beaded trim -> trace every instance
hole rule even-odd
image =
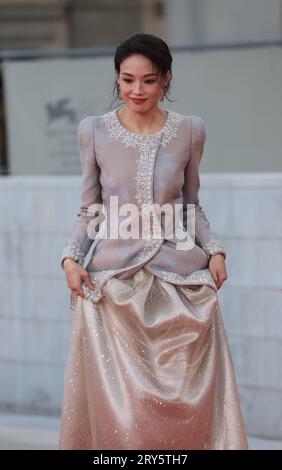
[[[83,265],[85,258],[85,253],[81,250],[79,246],[75,244],[69,244],[64,248],[63,253],[61,259],[61,266],[63,261],[66,258],[70,258],[77,262],[81,265]]]
[[[162,128],[158,131],[149,135],[143,135],[135,133],[125,128],[121,123],[116,112],[119,110],[114,110],[104,114],[103,116],[104,122],[110,133],[113,138],[123,143],[128,147],[136,147],[143,153],[153,150],[159,142],[159,138],[161,137],[161,145],[165,147],[173,138],[177,137],[177,123],[185,118],[181,114],[171,110],[165,109],[167,112],[167,118],[165,123]]]
[[[185,285],[208,285],[212,288],[217,292],[217,287],[209,270],[203,270],[197,271],[187,276],[183,276],[177,273],[166,271],[162,271],[160,274],[159,272],[157,276],[168,282]],[[109,278],[113,275],[123,270],[103,270],[98,272],[91,276],[94,285],[94,289],[90,289],[83,282],[82,289],[84,293],[86,300],[90,300],[97,304],[103,296],[103,294],[100,286],[100,282],[105,280]],[[70,309],[75,310],[76,303],[78,295],[71,293],[71,298]]]
[[[149,217],[143,212],[142,225],[146,235],[148,234],[149,238],[147,239],[143,248],[138,256],[138,262],[142,261],[155,252],[155,249],[161,246],[163,242],[163,229],[154,209],[153,202],[152,188],[153,186],[153,175],[155,156],[157,149],[153,152],[146,153],[146,151],[141,153],[137,165],[137,175],[133,178],[137,180],[137,189],[135,197],[137,201],[137,205],[141,214],[142,214],[142,207],[147,207],[149,210]],[[156,238],[152,239],[155,231]]]
[[[104,281],[109,278],[120,270],[103,270],[90,275],[93,283],[93,288],[91,289],[84,283],[82,283],[82,289],[85,296],[85,300],[91,300],[95,303],[99,302],[103,296],[101,288],[101,281]],[[73,294],[71,291],[71,298],[70,307],[73,311],[75,308],[78,294]]]
[[[160,274],[159,272],[157,276],[168,282],[185,285],[201,285],[205,284],[211,287],[217,292],[217,287],[209,270],[203,270],[197,271],[187,276],[183,276],[177,273],[166,271],[162,271]],[[94,303],[98,303],[103,296],[101,289],[99,286],[101,281],[105,280],[113,275],[118,271],[115,270],[105,270],[98,272],[91,276],[94,285],[94,289],[90,289],[83,282],[82,289],[85,295],[85,299],[91,299]],[[74,310],[77,297],[76,295],[71,294],[71,309]]]
[[[102,281],[103,281],[112,275],[113,275],[118,271],[116,270],[103,270],[93,274],[91,277],[92,281],[93,281],[94,287],[93,289],[89,289],[85,284],[82,284],[82,289],[85,295],[85,298],[93,300],[95,302],[99,301],[102,296],[102,293],[100,288],[99,288],[101,280]]]
[[[208,284],[212,287],[217,291],[217,287],[209,270],[207,269],[198,271],[197,271],[187,276],[183,276],[178,273],[163,271],[158,275],[166,281],[179,284]]]
[[[224,244],[221,241],[217,240],[208,240],[210,241],[202,245],[202,248],[207,254],[212,255],[218,253],[223,253],[226,257],[226,252]]]
[[[163,241],[164,232],[153,205],[153,177],[155,161],[159,145],[165,147],[172,139],[177,137],[177,124],[184,119],[184,116],[174,111],[166,109],[167,113],[167,118],[163,127],[158,131],[150,135],[140,135],[126,129],[121,123],[117,114],[117,110],[114,110],[104,115],[104,122],[110,133],[111,137],[123,143],[128,147],[136,148],[141,151],[137,164],[137,175],[133,178],[137,181],[136,186],[136,194],[135,196],[140,213],[142,213],[142,207],[146,206],[150,211],[150,222],[144,213],[142,219],[144,225],[144,229],[147,237],[145,244],[138,257],[138,262],[145,260],[157,250],[161,245]]]

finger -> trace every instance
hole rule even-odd
[[[218,277],[221,284],[227,279],[227,273],[221,271],[221,272],[218,273]]]
[[[221,285],[227,280],[228,276],[227,277],[227,273],[224,269],[224,271],[220,271],[218,274],[219,282],[220,280],[220,285]]]
[[[216,274],[212,274],[212,276],[217,288],[219,288],[219,282],[218,278]]]
[[[95,286],[88,274],[87,274],[83,276],[83,279],[85,283],[88,287],[90,289],[94,289]]]
[[[210,271],[214,281],[216,284],[217,286],[218,282],[217,271],[213,268],[214,269],[210,269]]]
[[[77,295],[82,296],[80,297],[84,298],[84,293],[81,285],[76,285],[71,289],[77,293]]]
[[[79,294],[83,299],[85,296],[81,285],[78,292]]]
[[[216,280],[215,281],[218,289],[219,289],[221,285],[221,281],[220,276],[218,270],[215,275]]]

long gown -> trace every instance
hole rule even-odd
[[[110,271],[105,264],[103,271],[94,273],[92,259],[86,268],[93,281],[97,281],[97,290],[92,297],[84,285],[85,298],[73,297],[71,307],[73,315],[69,352],[64,377],[64,394],[58,449],[133,450],[144,450],[204,449],[208,450],[249,449],[241,410],[233,363],[215,286],[207,275],[207,265],[195,267],[185,273],[174,270],[165,257],[164,265],[172,276],[163,276],[157,256],[162,256],[159,249],[126,269],[120,269],[118,263]],[[62,258],[71,257],[82,265],[86,249],[82,250],[81,228],[76,224]],[[215,241],[216,234],[210,230],[206,217],[201,210],[199,225],[204,219],[206,232],[209,236],[204,244],[203,229],[198,235],[208,259],[216,252],[226,253],[223,244]],[[83,143],[80,139],[80,150],[83,157]],[[81,212],[77,220],[81,221]]]

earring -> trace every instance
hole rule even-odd
[[[116,81],[117,90],[118,98],[120,101],[124,101],[123,100],[120,96],[120,87],[118,83]]]
[[[163,101],[165,96],[166,88],[167,87],[164,87],[162,93],[161,98],[160,96],[160,101]]]

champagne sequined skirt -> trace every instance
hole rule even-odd
[[[220,449],[249,449],[247,441],[231,355],[216,292],[209,285],[181,286],[164,281],[148,271],[143,267],[128,279],[111,278],[104,287],[104,298],[98,303],[78,297],[74,311],[69,351],[64,378],[64,393],[58,449],[129,450]]]

